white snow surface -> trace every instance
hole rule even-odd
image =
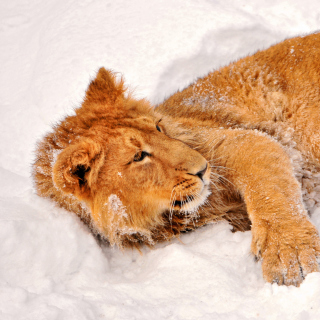
[[[320,8],[318,0],[161,0],[81,0],[12,0],[0,2],[0,37],[1,45],[0,102],[1,108],[0,135],[0,320],[13,320],[149,319],[320,319],[320,273],[310,274],[299,288],[273,285],[263,282],[260,264],[254,262],[250,252],[251,232],[231,233],[227,223],[207,226],[181,237],[181,243],[177,240],[159,245],[154,249],[143,248],[141,253],[129,250],[122,251],[99,244],[77,217],[36,196],[33,189],[30,171],[35,144],[53,124],[67,114],[72,114],[74,107],[79,106],[89,81],[101,66],[112,69],[124,75],[138,97],[145,97],[156,103],[209,71],[289,37],[310,33],[320,29]],[[320,229],[320,210],[311,218]]]

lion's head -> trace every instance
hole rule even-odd
[[[64,145],[53,166],[53,180],[56,187],[63,192],[72,194],[82,201],[90,208],[92,220],[95,228],[112,243],[120,245],[124,238],[151,239],[153,231],[169,221],[164,221],[164,216],[174,212],[190,214],[203,204],[209,194],[210,168],[203,156],[182,142],[167,135],[164,123],[146,101],[134,99],[127,95],[122,81],[117,81],[113,73],[102,68],[93,82],[89,85],[82,107],[76,110],[76,115],[68,117],[56,129],[56,144]]]

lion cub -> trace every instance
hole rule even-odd
[[[102,68],[88,87],[82,106],[76,110],[76,115],[65,117],[38,145],[33,173],[37,193],[54,201],[60,206],[75,213],[88,224],[95,234],[120,247],[144,244],[151,245],[158,241],[168,240],[194,228],[224,219],[230,222],[236,230],[252,229],[252,252],[262,260],[263,275],[266,281],[289,285],[299,285],[307,273],[319,271],[320,242],[317,230],[310,221],[306,208],[311,211],[319,204],[320,116],[320,33],[307,36],[290,39],[209,74],[154,108],[146,100],[137,100],[127,94],[122,80],[117,81],[113,73]]]

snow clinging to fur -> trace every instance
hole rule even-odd
[[[113,214],[118,215],[127,219],[128,215],[126,211],[126,208],[122,203],[118,196],[114,194],[111,194],[108,199],[108,202],[104,205],[109,205],[111,210],[112,210]]]

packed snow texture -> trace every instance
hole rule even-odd
[[[87,84],[101,65],[124,75],[138,97],[145,97],[155,104],[209,71],[289,37],[310,33],[320,29],[320,7],[317,0],[242,0],[119,0],[115,1],[103,0],[13,0],[0,2],[1,80],[0,102],[1,106],[0,178],[0,319],[5,320],[24,320],[141,319],[320,319],[320,273],[310,274],[299,288],[273,285],[263,282],[260,263],[255,263],[250,253],[251,232],[232,233],[226,223],[208,226],[183,236],[178,240],[158,245],[154,250],[143,248],[141,253],[129,250],[123,251],[99,244],[76,216],[35,195],[30,177],[30,167],[36,142],[56,122],[80,104]],[[314,213],[312,220],[320,229],[320,210]]]

